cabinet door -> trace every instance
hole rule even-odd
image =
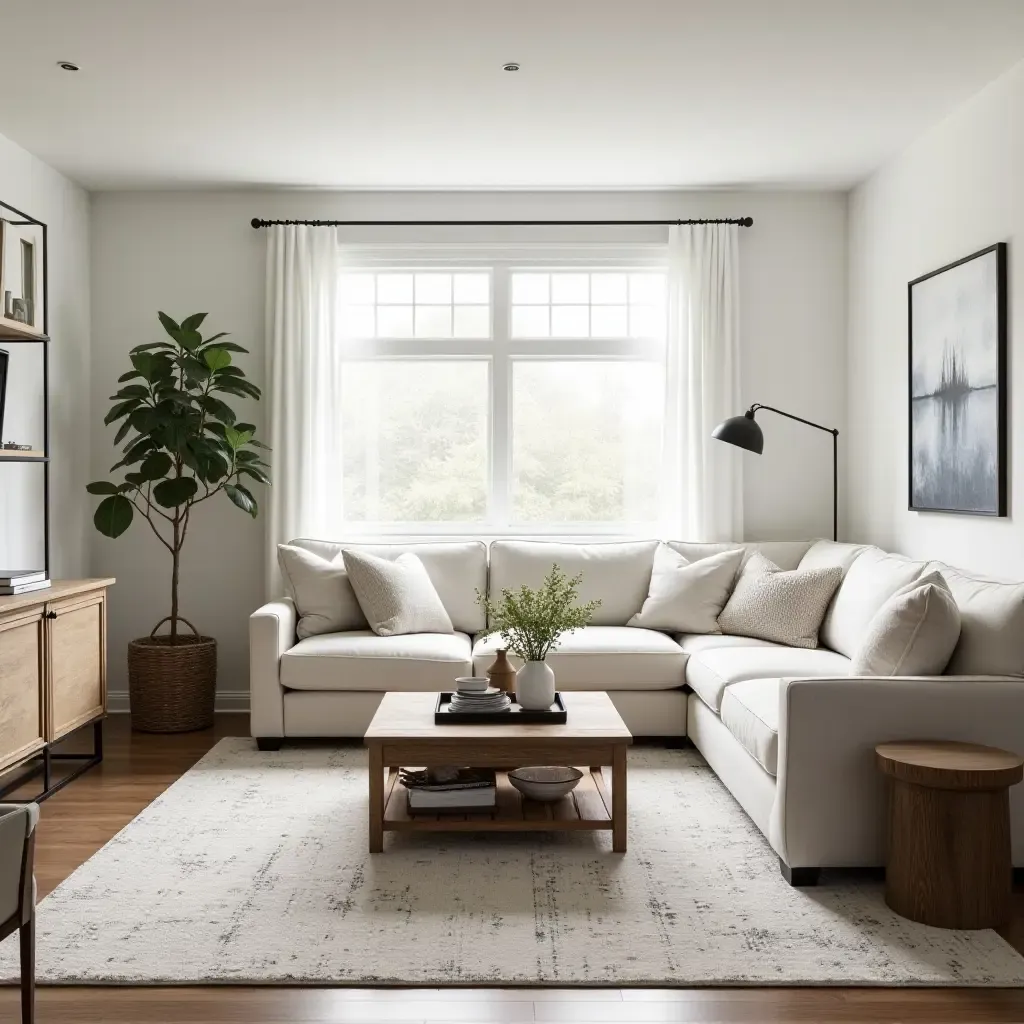
[[[48,739],[52,742],[85,723],[99,717],[104,711],[106,689],[106,649],[105,592],[98,591],[47,604],[47,634],[49,654],[49,724]]]
[[[0,769],[13,764],[43,747],[45,741],[44,686],[45,676],[43,604],[0,617]]]

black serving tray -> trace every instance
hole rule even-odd
[[[434,717],[435,724],[478,724],[497,725],[520,724],[565,724],[567,720],[567,713],[560,694],[556,692],[554,702],[550,710],[529,710],[521,708],[514,700],[510,709],[505,712],[452,712],[447,708],[453,695],[450,691],[438,694]]]

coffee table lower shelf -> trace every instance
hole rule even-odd
[[[568,796],[553,802],[539,802],[523,797],[508,781],[506,773],[498,771],[495,809],[463,813],[409,813],[405,787],[398,781],[398,771],[392,767],[385,785],[384,831],[500,831],[613,830],[612,801],[600,768],[583,768],[584,774],[578,785]]]

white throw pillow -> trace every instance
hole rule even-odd
[[[344,548],[342,555],[358,602],[372,630],[381,637],[415,633],[454,633],[451,620],[421,560],[413,553],[405,553],[392,560]]]
[[[837,566],[810,570],[782,570],[758,552],[750,558],[741,572],[729,601],[717,619],[723,633],[758,638],[796,647],[813,648],[818,647],[818,631],[832,597],[843,578],[843,570]]]
[[[626,625],[665,631],[704,634],[721,632],[717,619],[727,601],[744,554],[744,549],[727,550],[693,562],[664,544],[660,544],[655,553],[649,593],[640,612],[631,617]]]
[[[333,560],[328,560],[302,548],[286,544],[278,544],[278,559],[287,592],[294,602],[299,616],[296,633],[300,640],[324,633],[367,629],[367,623],[352,587],[340,552]]]
[[[870,622],[865,635],[852,661],[851,674],[869,676],[917,676],[940,675],[945,669],[959,640],[961,624],[960,612],[947,584],[939,572],[933,572],[902,588],[889,598]]]

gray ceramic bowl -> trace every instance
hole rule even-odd
[[[507,773],[510,783],[527,798],[545,802],[558,800],[572,791],[583,776],[583,772],[577,768],[560,766],[530,766],[516,769]]]

